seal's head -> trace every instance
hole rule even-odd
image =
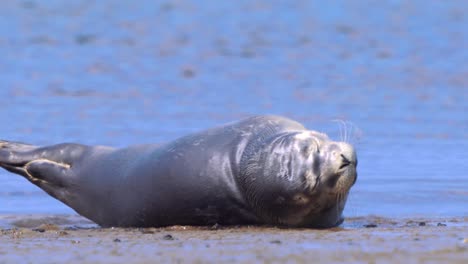
[[[244,189],[247,201],[261,219],[269,223],[291,226],[303,226],[320,228],[337,226],[343,221],[342,214],[349,190],[357,179],[357,157],[354,149],[349,143],[332,141],[324,134],[313,131],[291,131],[272,136],[248,147],[241,163],[242,187]]]

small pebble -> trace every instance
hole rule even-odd
[[[270,243],[275,244],[279,244],[283,243],[279,240],[272,240],[274,241],[270,241]]]
[[[121,242],[121,240],[117,238],[112,241],[116,242]]]
[[[363,226],[366,228],[374,228],[378,226],[375,224],[367,224]]]
[[[44,233],[45,231],[45,229],[41,228],[35,228],[37,229],[32,229],[32,231],[39,232],[40,233]]]
[[[172,235],[168,234],[164,236],[163,239],[166,240],[174,240],[174,237]]]
[[[442,223],[438,223],[437,226],[447,226],[447,225]]]
[[[422,226],[426,226],[426,223],[424,222],[419,222],[419,224],[417,225]]]

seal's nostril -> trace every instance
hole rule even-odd
[[[343,162],[345,162],[349,164],[351,162],[342,154],[340,154],[343,160]]]
[[[342,154],[340,154],[342,158],[342,165],[338,168],[341,169],[349,165],[350,164],[352,163]]]

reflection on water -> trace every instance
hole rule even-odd
[[[468,114],[468,49],[467,16],[458,10],[466,10],[468,3],[415,1],[390,3],[362,1],[344,6],[307,1],[279,4],[262,4],[258,1],[214,2],[198,6],[182,1],[172,2],[144,1],[138,6],[122,0],[109,5],[99,2],[78,1],[66,6],[60,1],[34,2],[7,1],[0,4],[0,84],[0,138],[42,144],[73,142],[118,146],[170,140],[182,135],[255,114],[279,114],[298,120],[310,128],[324,131],[334,138],[340,138],[340,131],[335,119],[351,120],[363,134],[353,136],[359,155],[358,181],[352,191],[345,213],[349,216],[379,215],[384,216],[468,216]],[[73,212],[23,179],[2,170],[0,174],[0,213],[69,213]]]

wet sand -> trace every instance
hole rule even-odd
[[[2,227],[0,237],[0,263],[52,263],[56,262],[89,263],[252,263],[310,263],[314,262],[329,263],[345,262],[350,263],[387,263],[465,263],[468,259],[468,218],[408,219],[393,219],[374,217],[363,217],[347,219],[342,227],[324,230],[302,229],[286,229],[274,227],[223,227],[219,226],[207,227],[178,226],[162,228],[131,229],[115,228],[99,228],[82,218],[75,216],[35,216],[0,216]]]

